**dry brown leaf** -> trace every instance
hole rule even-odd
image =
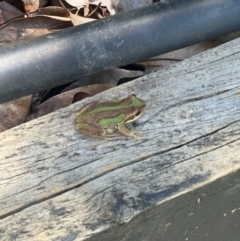
[[[114,87],[115,86],[104,84],[100,85],[93,85],[84,87],[80,87],[60,94],[49,99],[40,105],[27,117],[27,121],[29,121],[42,116],[48,114],[57,110],[68,106],[73,103],[83,99],[87,97],[92,96],[99,93]]]
[[[23,16],[23,12],[22,12],[12,5],[8,4],[7,2],[3,1],[4,2],[0,2],[0,24],[6,23],[5,22],[20,16]]]
[[[67,1],[63,2],[62,1],[62,5],[69,11],[70,17],[74,26],[86,23],[105,17],[105,15],[108,15],[108,11],[107,13],[106,8],[102,8],[100,3],[97,5],[88,3],[86,0],[84,5],[83,2],[75,1]],[[67,6],[66,7],[66,3],[70,4],[71,3],[74,7],[74,8]]]
[[[47,7],[38,9],[38,11],[33,13],[30,13],[29,16],[31,17],[35,16],[39,16],[43,15],[47,17],[53,17],[53,18],[65,21],[67,17],[68,19],[69,17],[69,12],[64,8],[60,7],[56,7],[52,6],[54,7]],[[56,30],[54,29],[38,29],[36,30],[32,33],[21,38],[21,40],[27,40],[31,39],[48,34],[59,30],[60,28]],[[59,18],[56,17],[58,16]]]
[[[84,12],[83,16],[86,17],[87,17],[90,12],[89,5],[86,7],[84,7]]]
[[[32,33],[28,35],[27,35],[20,40],[28,40],[33,39],[37,37],[52,33],[53,31],[54,33],[54,30],[46,29],[38,29]]]
[[[69,14],[68,10],[62,7],[52,6],[48,6],[50,7],[39,8],[37,12],[33,13],[30,13],[29,16],[31,17],[44,15],[47,16],[52,16],[53,18],[57,17],[63,18],[64,21],[67,18],[69,18]],[[60,18],[56,18],[58,19]]]
[[[31,96],[26,96],[16,100],[6,103],[0,105],[0,132],[2,132],[25,122],[30,109],[31,102],[32,96],[30,95]]]
[[[38,16],[34,17],[30,17],[21,19],[14,20],[5,25],[0,28],[0,47],[9,44],[22,40],[22,39],[36,31],[38,29],[54,29],[72,26],[72,25],[69,18],[55,19],[50,16]]]
[[[96,20],[97,19],[83,17],[78,15],[76,15],[72,13],[69,11],[70,16],[72,23],[74,26],[82,24]]]
[[[24,4],[24,8],[26,12],[33,12],[37,10],[41,7],[45,6],[48,0],[22,0],[23,4]]]

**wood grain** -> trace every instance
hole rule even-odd
[[[136,229],[132,228],[125,232],[139,218],[147,223],[153,210],[160,210],[164,206],[200,188],[207,188],[217,181],[237,173],[240,166],[240,38],[198,55],[158,72],[148,75],[75,104],[69,107],[22,125],[0,134],[0,240],[29,240],[33,241],[44,240],[84,240],[91,238],[98,240],[131,240],[131,231],[136,233]],[[79,134],[75,128],[75,113],[81,106],[94,100],[107,100],[118,97],[124,97],[132,93],[145,100],[147,104],[146,112],[135,125],[135,129],[144,131],[140,141],[120,136],[109,141],[89,138]],[[159,215],[152,219],[159,224],[162,237],[167,230],[167,221]],[[141,235],[138,240],[158,240],[151,238],[154,232],[150,226],[149,232]],[[200,205],[199,197],[194,197],[194,204]],[[178,240],[187,239],[183,234]],[[229,191],[237,183],[227,187]],[[162,240],[173,240],[169,236]],[[135,227],[141,228],[143,222]],[[240,212],[237,206],[235,214]],[[222,187],[227,184],[222,180]]]

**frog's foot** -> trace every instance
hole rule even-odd
[[[142,131],[133,131],[134,133],[139,134],[144,134],[144,132]]]
[[[141,131],[132,131],[128,130],[125,126],[119,126],[118,131],[124,135],[129,137],[133,137],[138,140],[140,140],[137,135],[134,134],[143,134],[143,132]]]

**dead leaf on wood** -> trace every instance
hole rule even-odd
[[[46,101],[40,105],[27,117],[27,121],[29,121],[50,113],[62,108],[66,107],[73,103],[81,100],[87,97],[89,97],[114,87],[115,86],[109,85],[104,84],[102,85],[93,85],[89,86],[81,87],[62,93],[51,98]]]
[[[30,109],[31,102],[32,98],[31,94],[30,96],[23,97],[19,99],[6,103],[0,105],[0,132],[2,132],[25,122]]]
[[[72,26],[72,25],[69,18],[54,19],[53,17],[49,16],[34,16],[36,17],[31,17],[14,20],[5,25],[0,28],[0,47],[19,41],[23,39],[28,35],[32,34],[34,32],[38,29],[54,29]]]
[[[4,1],[2,2],[0,2],[0,24],[6,23],[5,22],[20,16],[23,16],[23,12],[22,12],[12,5]]]

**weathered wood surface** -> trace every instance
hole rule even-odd
[[[239,237],[240,201],[239,179],[240,153],[240,38],[182,62],[162,71],[146,76],[135,81],[103,93],[41,118],[0,134],[0,240],[60,240],[64,241],[75,240],[136,240],[211,240],[232,241]],[[147,102],[146,114],[136,123],[135,129],[145,131],[140,141],[119,136],[110,141],[85,138],[75,130],[75,111],[90,101],[124,97],[132,92]]]

